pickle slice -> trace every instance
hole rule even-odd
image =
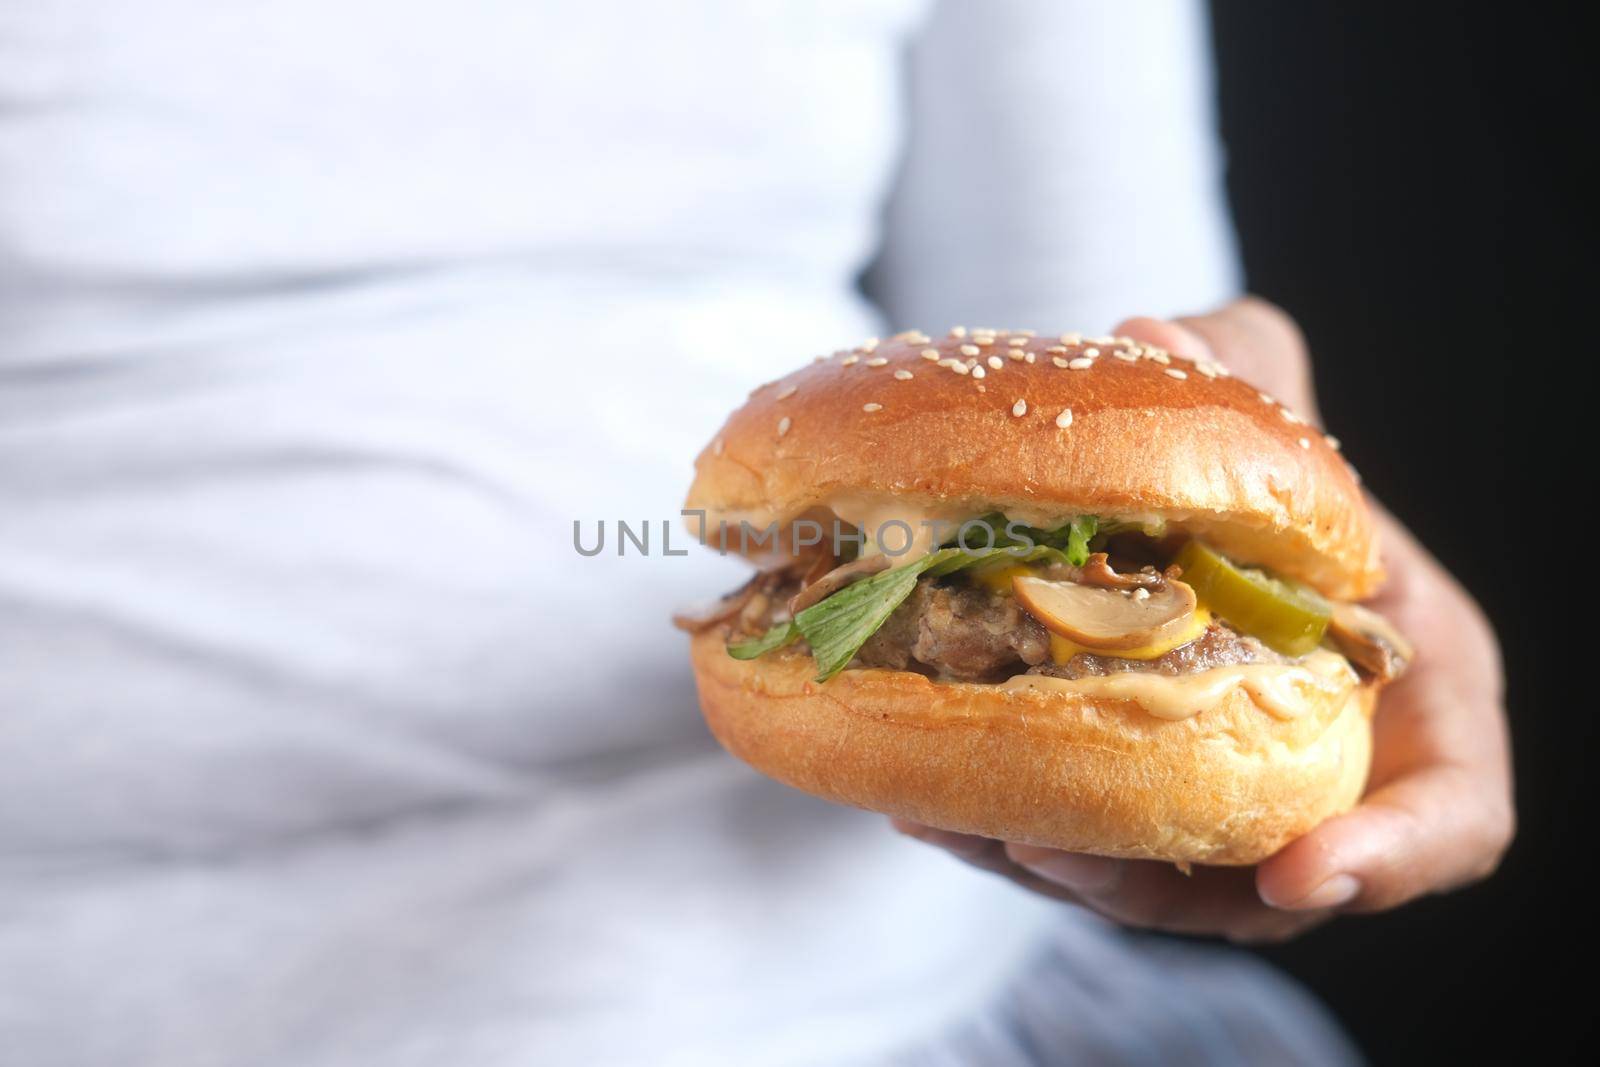
[[[1308,587],[1277,579],[1255,569],[1239,567],[1201,542],[1190,540],[1180,551],[1174,561],[1182,570],[1181,580],[1194,588],[1199,602],[1243,633],[1251,635],[1282,655],[1297,656],[1310,652],[1320,644],[1332,613],[1329,603]]]

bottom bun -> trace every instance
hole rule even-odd
[[[1109,856],[1222,865],[1256,864],[1329,817],[1350,809],[1362,794],[1370,761],[1374,685],[1322,692],[1292,719],[1271,715],[1243,686],[1234,686],[1219,703],[1186,719],[1159,719],[1131,701],[1051,689],[1008,689],[970,683],[939,683],[909,671],[851,670],[819,685],[810,656],[790,650],[743,662],[726,655],[723,634],[714,628],[693,638],[692,656],[702,707],[710,729],[726,749],[767,775],[817,796],[940,828],[1003,840]]]

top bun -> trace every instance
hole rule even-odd
[[[1212,363],[1191,361],[1127,338],[1038,337],[1027,331],[958,330],[936,341],[915,330],[826,357],[756,390],[700,455],[685,507],[705,510],[708,522],[786,523],[813,509],[829,508],[848,522],[929,515],[956,521],[995,510],[1039,527],[1083,513],[1124,520],[1163,519],[1175,530],[1199,536],[1239,561],[1261,565],[1345,600],[1371,595],[1381,581],[1373,522],[1354,472],[1339,456],[1336,444],[1276,401]]]

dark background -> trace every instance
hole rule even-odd
[[[1577,253],[1574,223],[1586,206],[1571,187],[1578,144],[1594,141],[1594,113],[1568,123],[1563,116],[1588,88],[1578,28],[1527,5],[1214,1],[1213,23],[1230,191],[1250,286],[1297,316],[1313,349],[1324,416],[1372,490],[1411,525],[1481,600],[1504,642],[1518,783],[1519,837],[1499,873],[1482,886],[1378,916],[1343,919],[1299,941],[1264,951],[1330,1002],[1369,1056],[1380,1062],[1473,1062],[1577,1044],[1593,1019],[1588,880],[1577,869],[1592,853],[1583,780],[1592,738],[1593,698],[1563,701],[1537,672],[1541,656],[1560,649],[1559,593],[1506,565],[1506,553],[1532,540],[1542,563],[1575,525],[1594,481],[1585,452],[1574,445],[1555,466],[1583,490],[1553,498],[1526,477],[1528,442],[1554,414],[1556,397],[1527,395],[1558,356],[1572,385],[1600,371],[1600,359],[1576,352],[1579,310],[1596,302],[1573,282],[1591,271]]]

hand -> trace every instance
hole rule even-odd
[[[1386,910],[1425,894],[1446,891],[1483,879],[1496,868],[1515,831],[1498,643],[1474,600],[1381,506],[1377,510],[1388,583],[1373,605],[1414,642],[1418,654],[1405,675],[1384,691],[1374,722],[1374,758],[1367,792],[1357,809],[1325,822],[1253,869],[1200,867],[1187,877],[1171,864],[1090,856],[954,833],[895,820],[896,829],[1046,895],[1076,903],[1126,925],[1190,934],[1214,934],[1240,941],[1282,940],[1341,913]],[[1315,422],[1309,361],[1299,332],[1285,314],[1261,300],[1246,298],[1209,315],[1170,322],[1134,318],[1115,330],[1188,357],[1213,358]]]

